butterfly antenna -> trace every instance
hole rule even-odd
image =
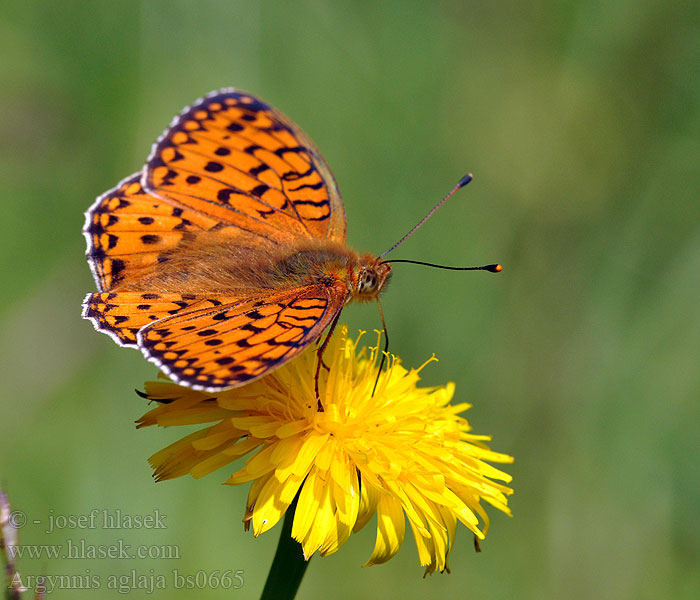
[[[457,185],[438,203],[428,212],[426,216],[395,244],[386,251],[377,257],[380,259],[392,251],[406,240],[430,218],[436,211],[460,189],[468,184],[473,178],[472,174],[468,174],[461,178]]]
[[[383,366],[386,360],[389,344],[389,340],[383,312],[380,302],[378,297],[376,298],[381,320],[385,338],[385,342],[381,360],[379,366],[377,374],[371,396],[373,397],[376,391],[376,390]]]
[[[396,259],[388,261],[382,261],[382,263],[404,263],[415,264],[447,270],[468,271],[479,270],[483,270],[495,273],[501,272],[503,268],[501,264],[491,264],[482,266],[470,267],[459,267],[442,265],[421,261],[402,259]]]

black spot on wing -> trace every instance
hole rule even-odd
[[[146,234],[141,236],[141,240],[144,244],[148,245],[152,245],[157,243],[161,240],[160,236],[153,234]]]
[[[214,329],[204,329],[206,330],[199,331],[196,335],[203,337],[210,336],[218,333],[218,331]]]
[[[123,272],[126,266],[123,260],[119,259],[111,259],[111,276],[112,286],[119,282],[123,277]]]
[[[254,176],[256,176],[265,171],[271,169],[268,165],[263,163],[257,167],[255,167],[249,170],[249,173]]]
[[[261,184],[252,189],[250,193],[254,196],[259,197],[263,197],[261,196],[271,188],[265,184]]]

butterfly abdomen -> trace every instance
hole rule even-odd
[[[279,248],[262,244],[250,249],[234,240],[208,244],[207,235],[199,235],[181,245],[178,250],[167,256],[168,260],[159,264],[159,268],[138,282],[138,290],[133,284],[119,287],[116,291],[149,291],[203,294],[212,293],[234,293],[244,297],[249,291],[270,290],[282,290],[300,286],[319,284],[329,280],[348,280],[348,268],[357,263],[357,256],[351,251],[332,243],[310,247],[305,241],[300,247]]]

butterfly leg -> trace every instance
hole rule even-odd
[[[329,371],[329,367],[323,362],[323,354],[328,344],[338,322],[341,313],[340,310],[335,317],[330,327],[329,331],[317,352],[318,360],[315,376],[315,390],[319,411],[324,411],[320,401],[319,386],[319,380],[321,367],[322,365]]]
[[[382,324],[385,340],[384,348],[377,373],[372,393],[372,398],[376,390],[377,386],[382,370],[384,364],[386,360],[389,346],[389,339],[383,312],[378,296],[376,299],[379,312]]]

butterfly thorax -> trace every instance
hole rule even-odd
[[[329,242],[307,247],[303,246],[285,256],[271,266],[270,277],[281,282],[294,282],[298,285],[324,285],[333,286],[341,284],[346,288],[346,303],[352,301],[368,301],[377,297],[390,278],[391,268],[390,264],[381,262],[369,254],[359,255],[346,247],[339,244]]]

